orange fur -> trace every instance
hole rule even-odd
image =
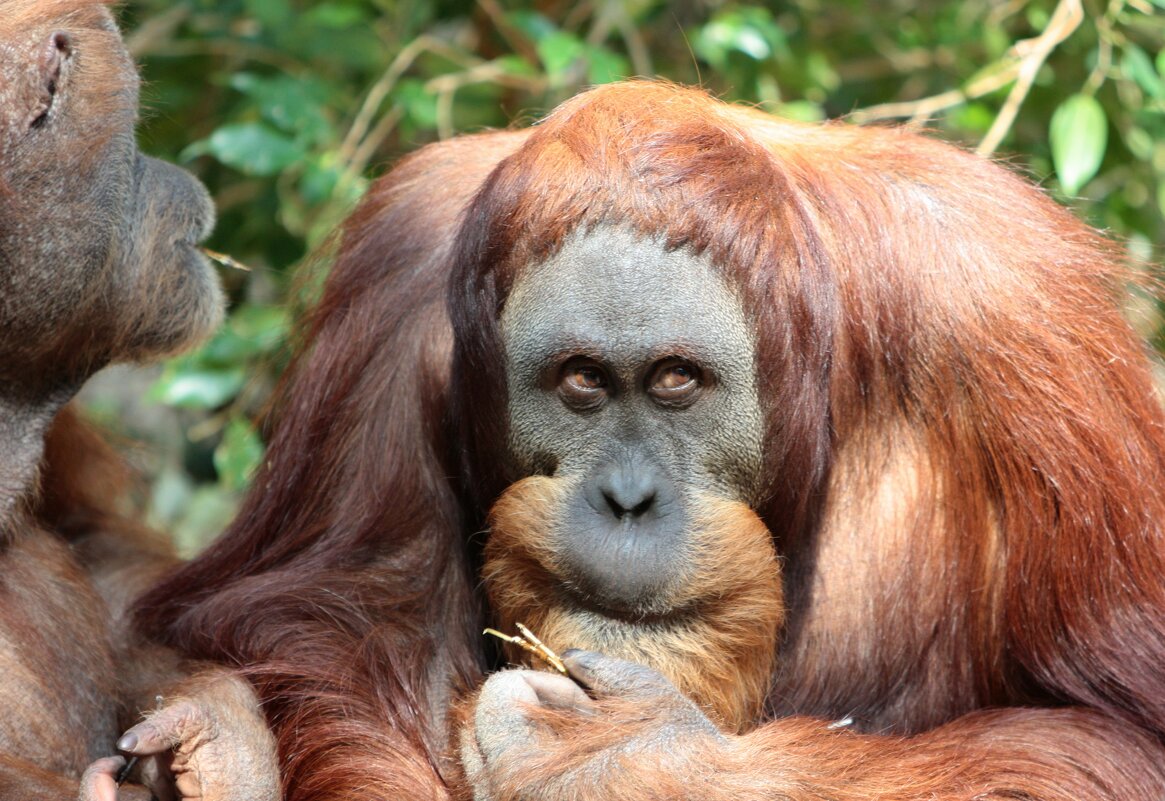
[[[681,580],[664,592],[664,600],[677,613],[664,620],[621,621],[589,612],[562,593],[563,571],[557,566],[549,525],[569,488],[568,480],[534,476],[513,484],[499,499],[490,514],[490,530],[482,576],[497,625],[508,632],[517,621],[529,626],[553,649],[577,648],[598,651],[655,667],[730,731],[745,731],[759,719],[774,667],[777,634],[783,619],[779,570],[768,530],[746,505],[702,497],[693,529],[689,568]],[[517,664],[531,664],[529,653],[507,644],[507,656]]]

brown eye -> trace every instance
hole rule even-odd
[[[701,379],[699,371],[694,365],[682,360],[670,359],[659,364],[649,380],[648,391],[656,400],[669,404],[683,405],[694,401],[701,388]]]
[[[563,366],[558,387],[562,398],[571,405],[581,408],[591,408],[600,404],[606,398],[609,388],[608,376],[602,367],[592,361],[572,360]]]

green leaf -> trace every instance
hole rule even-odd
[[[312,26],[319,26],[337,29],[343,29],[366,23],[368,16],[366,11],[358,6],[334,3],[321,3],[303,13],[304,22]]]
[[[226,427],[222,440],[214,452],[213,459],[215,468],[222,483],[233,490],[241,490],[246,488],[264,457],[265,449],[254,427],[243,419],[232,419]]]
[[[245,384],[246,372],[242,367],[216,368],[187,364],[180,360],[167,366],[163,374],[148,392],[149,399],[163,404],[185,408],[200,409],[213,409],[223,405],[235,397]]]
[[[246,304],[235,309],[227,323],[200,350],[185,358],[189,363],[208,368],[232,368],[243,364],[254,357],[265,355],[282,345],[286,338],[289,324],[287,311],[283,307]]]
[[[401,106],[405,112],[405,118],[413,124],[422,129],[433,130],[437,125],[437,111],[436,96],[424,88],[424,84],[420,79],[408,78],[400,81],[392,94],[393,101]]]
[[[307,164],[303,176],[298,185],[300,194],[305,202],[313,205],[322,203],[331,197],[337,186],[343,170],[335,163],[335,159],[320,158],[313,160]]]
[[[536,50],[552,82],[561,82],[575,62],[584,56],[586,48],[585,44],[577,37],[572,34],[560,31],[550,34],[536,43]]]
[[[332,127],[324,112],[324,107],[327,101],[327,89],[310,77],[295,78],[285,75],[267,77],[241,71],[230,78],[230,86],[255,100],[264,118],[285,132],[297,134],[302,141],[314,143],[330,140],[332,134]]]
[[[507,75],[519,77],[534,77],[539,74],[538,70],[533,66],[523,57],[515,54],[508,54],[494,59],[491,63],[499,68]]]
[[[628,59],[603,47],[589,47],[586,52],[587,59],[589,64],[587,78],[588,83],[596,85],[613,82],[631,76],[631,66]]]
[[[729,52],[739,52],[755,61],[764,61],[774,55],[783,56],[787,54],[787,45],[784,33],[766,8],[754,7],[743,7],[718,13],[711,21],[698,30],[693,42],[693,48],[697,56],[718,69],[727,69]]]
[[[954,110],[949,119],[956,130],[965,131],[978,136],[983,136],[990,128],[995,118],[995,111],[985,103],[971,102],[964,106]]]
[[[1155,145],[1152,135],[1146,129],[1133,125],[1125,133],[1126,145],[1131,153],[1139,160],[1147,162],[1152,159]]]
[[[244,4],[248,13],[268,28],[282,28],[286,26],[293,16],[289,0],[245,0]]]
[[[1165,98],[1165,85],[1149,57],[1144,50],[1131,43],[1124,45],[1121,68],[1124,75],[1135,81],[1146,94],[1157,99]]]
[[[216,130],[207,141],[207,151],[221,162],[250,175],[261,176],[274,175],[305,157],[305,150],[292,139],[262,123],[239,123],[224,126]]]
[[[1063,101],[1053,114],[1050,125],[1049,139],[1054,166],[1064,192],[1069,195],[1075,195],[1097,172],[1103,159],[1107,143],[1107,120],[1104,110],[1094,97],[1077,93]]]

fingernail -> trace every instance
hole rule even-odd
[[[125,751],[133,751],[137,746],[139,742],[138,736],[133,731],[125,734],[117,741],[116,746],[118,750]]]

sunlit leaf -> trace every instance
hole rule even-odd
[[[241,366],[226,368],[215,368],[199,366],[188,366],[180,363],[169,365],[161,377],[151,388],[148,394],[150,400],[177,407],[199,409],[213,409],[223,405],[235,397],[245,383],[246,372]]]
[[[572,66],[585,55],[586,46],[580,39],[572,34],[559,31],[545,37],[538,42],[536,47],[539,57],[552,81],[561,80]]]
[[[739,52],[756,61],[763,61],[776,54],[781,56],[787,49],[784,33],[767,9],[759,7],[733,8],[717,14],[705,25],[698,29],[693,41],[693,48],[697,56],[718,69],[727,69],[729,52]]]
[[[207,151],[221,162],[250,175],[262,176],[276,174],[305,156],[305,150],[292,139],[262,123],[238,123],[224,126],[216,130],[207,141]]]
[[[1094,97],[1076,94],[1061,103],[1052,116],[1049,135],[1053,162],[1063,190],[1066,194],[1075,195],[1097,172],[1105,154],[1107,142],[1107,119],[1104,110]]]

